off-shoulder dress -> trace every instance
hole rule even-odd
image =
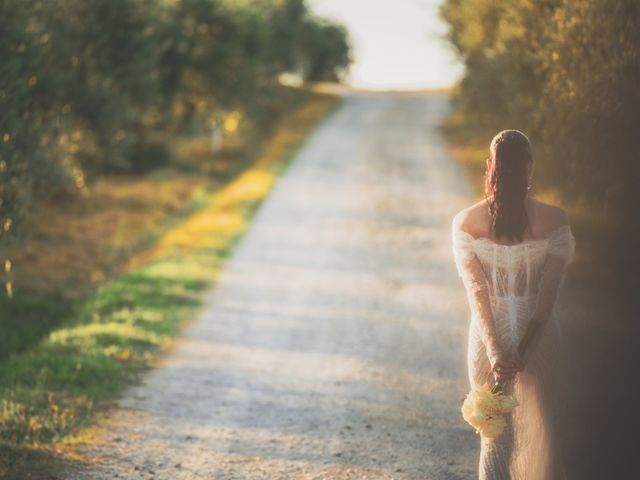
[[[456,218],[452,225],[453,252],[457,270],[465,287],[471,311],[467,355],[469,380],[472,388],[487,382],[492,386],[494,381],[487,351],[486,330],[482,328],[483,322],[492,322],[498,349],[508,352],[516,349],[533,315],[548,320],[527,353],[528,359],[525,369],[517,374],[506,386],[506,393],[514,394],[520,405],[507,417],[507,427],[502,435],[495,439],[482,438],[478,477],[482,480],[497,479],[555,480],[564,478],[558,450],[558,389],[561,376],[562,329],[554,310],[555,301],[564,280],[567,265],[574,259],[575,241],[569,224],[565,224],[552,231],[546,238],[525,240],[515,245],[499,244],[488,238],[474,237],[457,226]]]

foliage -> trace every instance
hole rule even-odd
[[[24,328],[30,328],[30,321],[46,307],[49,311],[29,333],[5,338],[0,346],[9,350],[10,355],[0,360],[0,441],[12,444],[39,444],[59,441],[89,421],[101,401],[113,397],[140,374],[178,331],[182,323],[192,318],[201,303],[201,294],[216,278],[222,265],[248,226],[251,217],[268,193],[294,153],[315,126],[338,103],[336,97],[306,92],[304,100],[282,121],[269,141],[244,170],[204,198],[201,208],[163,233],[153,245],[130,258],[125,272],[105,283],[87,298],[71,306],[59,298],[53,297],[36,302],[18,293],[13,300],[5,302],[19,318],[0,316],[0,330],[5,331],[14,328],[13,322],[20,320],[27,322]]]
[[[347,32],[343,26],[325,22],[306,22],[305,29],[307,33],[304,37],[305,49],[308,53],[306,57],[307,62],[305,66],[303,75],[306,81],[339,81],[344,71],[351,64],[350,50]]]
[[[450,24],[449,39],[466,65],[466,75],[462,81],[459,107],[467,117],[495,132],[504,128],[518,128],[528,132],[534,143],[537,181],[562,191],[568,200],[586,202],[605,208],[606,215],[613,219],[615,231],[609,233],[631,242],[640,231],[633,205],[637,204],[637,187],[640,183],[640,137],[637,133],[638,116],[640,111],[640,14],[640,3],[634,0],[603,0],[595,2],[584,0],[518,0],[510,2],[496,2],[492,0],[446,0],[441,8],[441,15]]]
[[[487,0],[447,0],[440,11],[450,26],[449,38],[466,64],[467,71],[462,83],[461,107],[481,120],[496,126],[515,125],[527,130],[537,139],[537,159],[541,161],[548,181],[562,180],[574,195],[587,195],[599,199],[630,189],[639,180],[638,157],[640,138],[634,132],[640,105],[640,92],[636,87],[640,81],[640,4],[632,0],[605,0],[598,2],[560,0],[499,2]]]
[[[144,173],[171,160],[163,142],[170,133],[189,127],[203,132],[220,125],[229,114],[240,114],[245,129],[268,129],[279,107],[273,103],[280,73],[298,70],[301,63],[314,66],[308,80],[338,78],[350,61],[345,30],[311,15],[304,0],[270,0],[266,2],[213,0],[49,0],[0,0],[0,14],[4,23],[0,33],[0,109],[0,259],[4,267],[4,246],[34,197],[45,198],[56,192],[81,193],[103,172]],[[3,278],[10,283],[10,271]]]

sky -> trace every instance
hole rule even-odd
[[[373,89],[414,89],[447,87],[457,82],[463,71],[461,63],[456,60],[453,50],[443,37],[447,30],[446,24],[439,18],[437,11],[442,0],[306,0],[309,7],[317,15],[337,20],[346,26],[349,31],[353,48],[354,60],[347,83],[357,87]]]

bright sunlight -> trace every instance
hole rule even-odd
[[[437,0],[376,0],[310,0],[309,5],[317,15],[338,20],[348,28],[353,48],[354,61],[347,82],[356,87],[372,89],[404,89],[443,88],[455,84],[462,74],[463,68],[444,39],[446,26],[438,15],[438,7],[441,2]]]

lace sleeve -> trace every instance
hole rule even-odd
[[[549,238],[549,255],[561,257],[565,262],[566,265],[573,261],[575,254],[575,239],[573,235],[569,224],[565,224],[554,231]]]
[[[575,240],[569,225],[567,224],[553,232],[549,238],[549,247],[546,259],[539,279],[536,307],[534,312],[533,319],[544,325],[551,315],[560,289],[564,280],[567,265],[573,261],[575,252]]]
[[[490,287],[483,268],[473,249],[473,237],[457,227],[455,220],[452,226],[452,239],[454,259],[458,273],[462,280],[466,290],[469,304],[472,314],[478,321],[480,328],[481,336],[489,358],[492,362],[501,352],[498,344],[490,298]]]

